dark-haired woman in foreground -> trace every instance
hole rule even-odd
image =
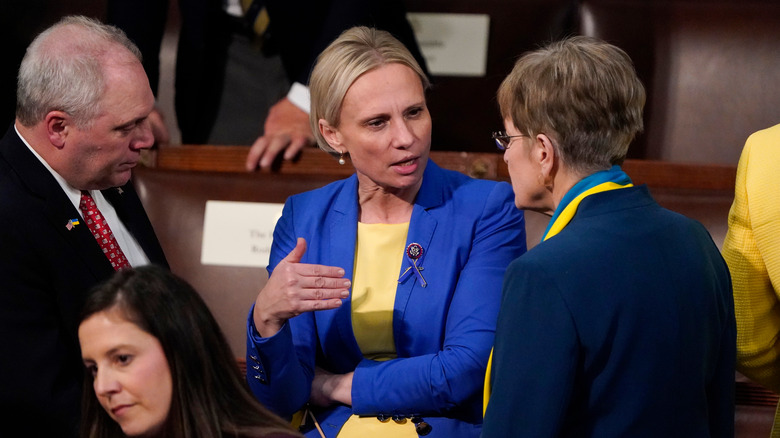
[[[134,437],[201,438],[283,438],[300,436],[285,423],[259,404],[248,390],[228,344],[215,320],[198,294],[185,282],[159,267],[146,266],[119,271],[107,282],[95,288],[86,303],[79,329],[79,339],[88,376],[85,380],[82,415],[82,434],[83,438]]]

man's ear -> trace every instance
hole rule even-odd
[[[66,138],[73,125],[71,116],[62,111],[51,111],[44,117],[44,122],[46,129],[46,135],[48,136],[50,143],[59,149],[64,147]]]
[[[320,133],[329,145],[335,150],[340,153],[346,153],[346,151],[342,144],[342,139],[338,129],[330,125],[327,121],[323,119],[319,119],[318,125]]]

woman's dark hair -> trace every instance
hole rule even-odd
[[[162,433],[167,437],[195,438],[230,437],[262,437],[268,435],[295,436],[296,432],[285,422],[262,406],[253,396],[247,386],[224,335],[203,300],[189,284],[162,268],[153,265],[118,271],[112,278],[92,290],[83,309],[80,322],[97,313],[109,310],[117,310],[129,321],[159,340],[168,362],[173,383],[171,407]],[[82,408],[82,436],[90,438],[124,437],[120,427],[104,410],[95,397],[92,374],[85,373]]]

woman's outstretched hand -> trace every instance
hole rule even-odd
[[[344,277],[344,269],[338,267],[299,263],[306,250],[306,240],[298,237],[296,246],[277,266],[256,299],[253,316],[255,326],[259,334],[264,337],[269,337],[277,333],[288,319],[305,312],[338,308],[341,304],[343,299],[349,296],[350,281]]]

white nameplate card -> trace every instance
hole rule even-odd
[[[421,51],[426,61],[429,71],[433,75],[479,77],[485,76],[486,72],[490,15],[484,14],[427,13],[408,13],[407,17],[411,24]]]
[[[201,260],[201,264],[231,266],[256,267],[264,267],[268,265],[274,228],[281,215],[284,204],[270,203],[236,202],[224,201],[207,201],[205,209]]]

